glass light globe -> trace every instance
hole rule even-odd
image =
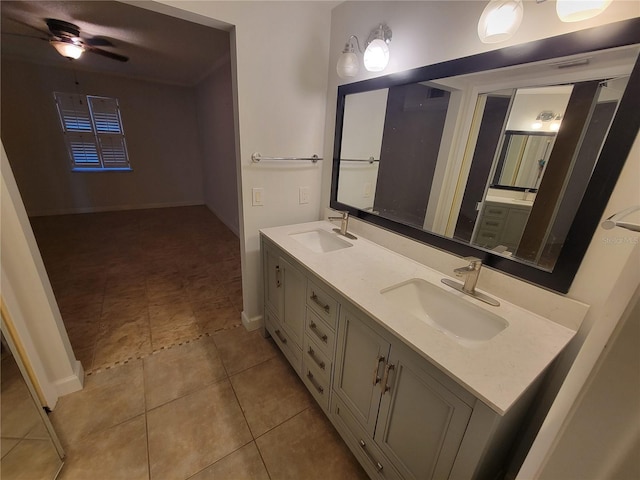
[[[584,20],[595,17],[604,11],[610,4],[613,0],[557,0],[556,5],[556,11],[560,20],[564,22],[575,22]]]
[[[385,41],[381,39],[374,39],[367,47],[364,53],[364,62],[365,68],[369,71],[376,72],[383,71],[389,63],[389,48]]]
[[[352,77],[356,76],[359,70],[359,63],[357,55],[353,52],[343,52],[340,56],[338,60],[336,69],[339,77],[344,78]]]
[[[523,14],[523,6],[521,0],[491,0],[484,10],[478,23],[478,36],[483,43],[497,43],[508,39],[516,32],[522,22]]]

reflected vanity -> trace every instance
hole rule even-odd
[[[558,292],[567,292],[638,131],[640,103],[638,56],[640,49],[640,18],[621,22],[346,85],[339,86],[333,168],[331,208],[349,211],[351,215],[458,255],[480,257],[486,265]]]

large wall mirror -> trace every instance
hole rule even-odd
[[[331,208],[350,211],[351,215],[458,255],[476,255],[491,267],[555,291],[567,293],[636,136],[640,122],[640,18],[634,19],[350,84],[339,86],[332,178]]]

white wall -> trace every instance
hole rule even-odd
[[[4,145],[0,145],[2,183],[0,187],[1,198],[0,233],[1,299],[11,319],[4,320],[13,323],[18,340],[23,346],[28,358],[22,360],[31,366],[36,377],[35,381],[44,395],[44,400],[50,408],[54,407],[59,396],[81,389],[84,379],[82,365],[75,358],[39,251],[10,166],[5,152]]]
[[[237,235],[239,234],[238,183],[236,162],[231,59],[229,55],[216,64],[207,77],[196,86],[196,98],[199,134],[202,156],[204,191],[204,201],[208,208]]]
[[[198,142],[195,97],[193,89],[82,71],[77,72],[79,93],[116,97],[119,101],[132,172],[72,172],[52,95],[54,91],[75,92],[74,75],[71,69],[38,65],[2,58],[2,138],[29,215],[58,214],[118,209],[203,204],[202,167]]]
[[[486,3],[471,1],[444,2],[348,2],[336,7],[332,13],[331,42],[325,142],[325,151],[329,150],[333,142],[337,85],[346,81],[338,78],[333,68],[347,38],[353,34],[366,39],[371,29],[384,20],[394,32],[390,46],[391,58],[386,74],[552,36],[638,16],[637,2],[615,2],[599,17],[579,23],[562,23],[556,18],[554,2],[524,2],[524,21],[518,31],[509,41],[496,45],[482,45],[477,36],[476,24]],[[608,299],[625,274],[624,269],[627,264],[638,265],[638,252],[632,241],[617,243],[606,242],[607,232],[598,229],[568,294],[562,297],[488,269],[482,272],[478,287],[573,328],[580,327],[580,313],[575,311],[575,323],[564,308],[574,309],[564,302],[564,298],[574,299],[591,306],[574,341],[562,356],[549,380],[544,384],[544,396],[540,400],[541,417],[545,416],[571,366],[595,325],[604,322],[617,323],[621,313]],[[351,224],[354,231],[447,274],[464,263],[460,259],[378,228],[353,220]],[[640,148],[637,140],[606,210],[606,216],[640,202],[637,185]],[[624,308],[640,281],[637,274],[615,292],[616,303]],[[322,206],[329,206],[331,171],[326,164],[323,174]],[[543,457],[549,449],[557,431],[533,446]],[[360,74],[349,82],[377,76],[361,68]],[[527,433],[534,436],[542,419]],[[603,335],[594,329],[595,339]],[[562,402],[572,403],[569,395]]]
[[[204,24],[210,19],[232,25],[232,71],[236,88],[236,116],[239,138],[237,149],[240,181],[241,215],[240,233],[242,245],[243,321],[248,328],[257,328],[262,322],[262,297],[259,228],[316,220],[320,217],[320,191],[322,163],[298,162],[269,162],[251,163],[251,153],[258,152],[264,156],[291,157],[318,155],[325,158],[324,169],[330,161],[332,149],[323,147],[329,49],[330,9],[337,3],[324,1],[284,2],[217,2],[177,1],[162,1],[145,7]],[[252,188],[263,188],[264,206],[252,206]],[[310,203],[298,204],[300,186],[310,187]]]

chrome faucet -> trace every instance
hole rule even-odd
[[[475,257],[466,257],[465,260],[471,262],[467,265],[453,270],[457,277],[464,277],[464,284],[462,288],[463,293],[475,294],[475,289],[482,265],[482,261]]]
[[[340,228],[335,228],[332,230],[350,239],[356,239],[358,238],[347,232],[348,227],[349,213],[348,211],[340,211],[341,216],[332,216],[328,217],[328,220],[340,220],[341,224]]]
[[[454,269],[454,273],[459,277],[464,277],[464,285],[449,278],[444,278],[440,281],[445,284],[465,294],[491,305],[496,306],[500,305],[498,301],[480,292],[475,290],[482,265],[482,261],[478,258],[474,257],[465,257],[465,261],[471,262],[466,266]]]

